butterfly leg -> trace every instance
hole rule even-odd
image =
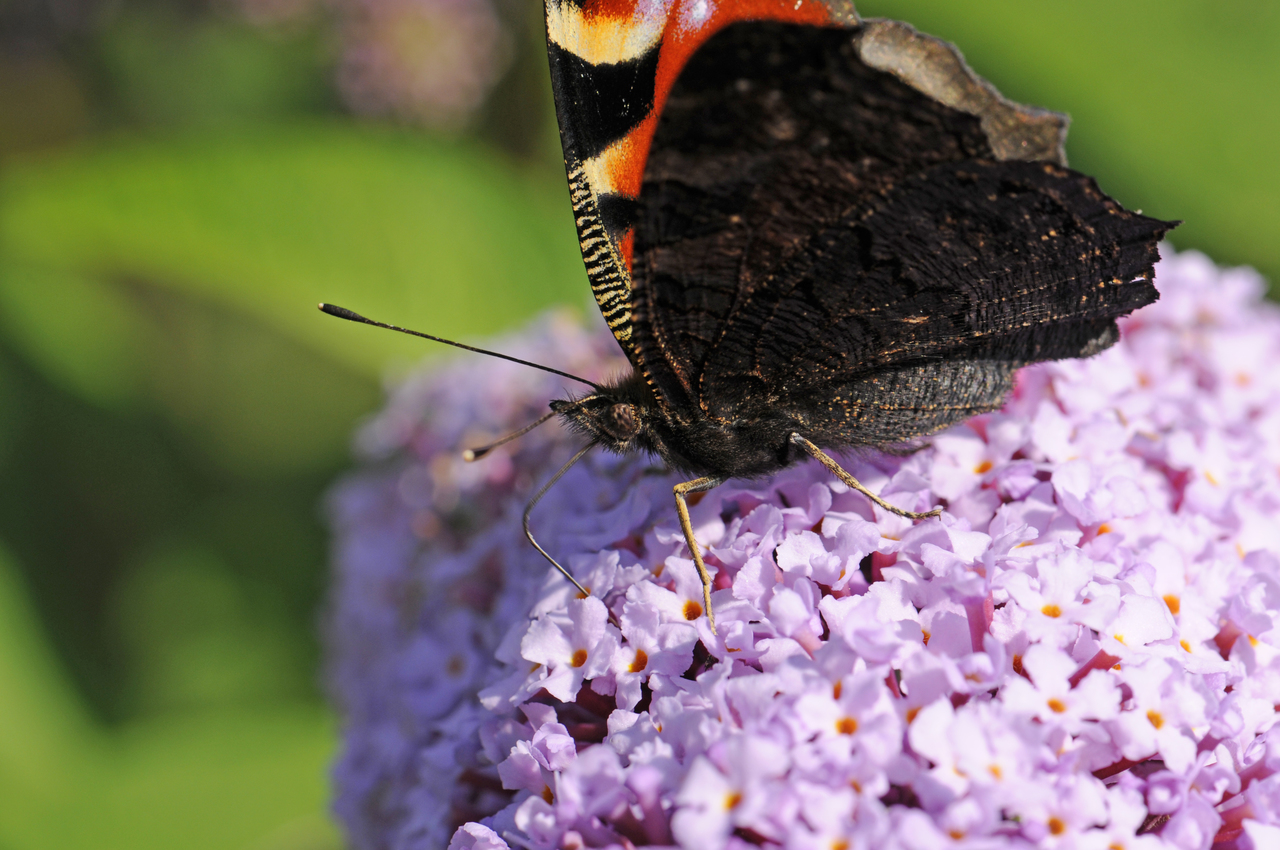
[[[682,529],[700,577],[703,588],[703,598],[704,606],[713,634],[715,633],[715,622],[711,602],[711,580],[705,565],[697,542],[694,536],[686,499],[687,494],[707,491],[721,484],[726,479],[713,477],[703,477],[675,485],[673,489],[675,497],[677,510]]]
[[[789,439],[792,443],[802,448],[816,459],[834,475],[847,485],[866,496],[876,504],[889,512],[914,520],[937,516],[942,512],[942,508],[937,508],[931,511],[920,513],[903,510],[889,503],[869,490],[814,443],[794,432]]]

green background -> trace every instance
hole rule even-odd
[[[440,335],[473,339],[511,327],[552,304],[585,305],[587,293],[559,161],[536,6],[502,6],[515,40],[513,66],[468,130],[450,135],[355,119],[342,110],[332,84],[333,51],[322,22],[276,31],[253,27],[220,5],[125,2],[100,8],[74,33],[30,25],[41,0],[1,0],[0,28],[0,848],[337,848],[342,841],[326,814],[326,767],[335,749],[337,724],[321,698],[317,633],[327,565],[321,496],[348,462],[350,433],[379,404],[381,383],[432,352],[417,342],[334,321],[313,309],[323,299]],[[1125,205],[1185,222],[1171,241],[1280,276],[1280,96],[1280,3],[1194,0],[919,2],[862,2],[862,14],[897,17],[960,44],[971,64],[1010,97],[1071,113],[1069,157]]]

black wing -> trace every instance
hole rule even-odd
[[[838,443],[857,424],[860,442],[883,442],[925,432],[1000,403],[1019,364],[1092,353],[1115,341],[1115,318],[1157,298],[1150,280],[1158,240],[1171,225],[1125,211],[1086,177],[1048,160],[1058,159],[1065,118],[1013,107],[973,77],[949,49],[898,24],[873,22],[864,32],[766,23],[737,24],[716,35],[685,67],[664,110],[647,165],[636,230],[632,303],[635,342],[665,402],[731,421],[763,409],[823,410]],[[864,61],[893,40],[900,42],[896,58],[930,58],[899,70],[913,85]]]

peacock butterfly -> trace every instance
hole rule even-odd
[[[824,450],[898,445],[1002,405],[1019,366],[1038,361],[1093,355],[1118,339],[1117,318],[1158,298],[1152,280],[1159,239],[1175,225],[1126,210],[1065,164],[1066,116],[1012,103],[970,70],[954,47],[895,21],[859,19],[851,2],[826,0],[546,0],[551,77],[577,230],[588,277],[601,312],[633,367],[629,375],[573,400],[553,402],[551,410],[613,452],[648,451],[692,478],[673,489],[683,532],[703,582],[706,613],[711,618],[710,579],[689,520],[686,497],[735,477],[769,475],[810,455],[884,509],[915,519],[934,514],[901,510],[865,489]]]
[[[548,416],[491,446],[469,453],[474,459],[557,414],[590,441],[529,501],[524,513],[525,536],[584,594],[588,591],[536,542],[528,527],[531,510],[568,468],[596,445],[617,452],[648,451],[691,478],[673,488],[680,524],[703,583],[704,610],[714,631],[710,578],[690,522],[686,497],[735,477],[767,476],[810,456],[883,509],[915,520],[940,513],[903,510],[867,490],[827,452],[866,446],[889,450],[1003,404],[1019,367],[1033,362],[1094,355],[1118,340],[1117,318],[1158,299],[1152,282],[1159,241],[1175,224],[1128,211],[1103,193],[1092,178],[1065,167],[1066,116],[1010,102],[971,70],[954,47],[894,20],[860,19],[849,0],[546,0],[546,26],[552,84],[578,238],[592,293],[633,369],[603,386],[536,363],[519,362],[592,385],[588,394],[552,403]],[[332,315],[386,327],[342,308],[320,305]]]

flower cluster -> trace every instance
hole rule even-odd
[[[489,0],[347,0],[348,10],[341,31],[343,46],[338,75],[339,89],[346,103],[359,114],[394,117],[411,122],[444,129],[457,128],[476,111],[506,68],[510,50],[508,35]]]
[[[361,115],[393,118],[442,130],[458,129],[471,118],[508,67],[511,51],[510,36],[491,0],[236,0],[248,19],[266,27],[323,14],[336,24],[337,84],[344,103]]]
[[[1122,342],[1095,358],[1026,368],[1006,408],[940,434],[911,456],[847,455],[845,465],[867,486],[908,510],[944,505],[942,516],[914,523],[876,508],[811,462],[762,481],[734,481],[705,494],[691,511],[713,575],[717,633],[711,632],[670,493],[677,478],[645,459],[593,454],[567,474],[533,515],[535,532],[591,592],[583,599],[522,540],[523,500],[573,450],[575,439],[550,424],[473,465],[456,452],[539,416],[557,381],[510,364],[470,359],[409,381],[360,436],[365,465],[336,488],[331,501],[336,573],[328,631],[331,688],[346,720],[335,807],[358,848],[797,848],[1236,848],[1280,846],[1280,628],[1280,369],[1280,312],[1261,300],[1263,283],[1252,271],[1220,271],[1198,253],[1169,256],[1157,268],[1161,300],[1124,321]],[[595,376],[617,364],[612,341],[552,318],[506,346],[517,355]]]

